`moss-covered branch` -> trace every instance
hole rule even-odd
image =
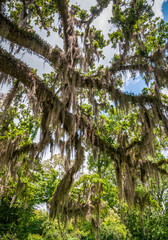
[[[43,114],[44,120],[44,125],[43,127],[45,133],[46,129],[44,128],[48,128],[50,123],[52,123],[52,119],[56,120],[56,119],[63,124],[64,129],[70,136],[77,133],[75,132],[79,129],[82,131],[87,130],[88,136],[87,143],[92,142],[96,146],[103,150],[105,149],[109,152],[111,156],[116,156],[117,152],[111,145],[101,139],[96,133],[94,128],[81,117],[81,118],[77,115],[75,115],[69,112],[64,105],[52,91],[48,89],[48,88],[40,79],[26,64],[19,60],[13,57],[8,53],[4,50],[0,48],[0,71],[10,75],[15,78],[19,81],[23,83],[25,87],[29,88],[35,96],[43,108]],[[50,115],[54,114],[55,118],[52,116]],[[78,128],[76,123],[78,122]],[[42,122],[43,125],[43,119]]]
[[[23,28],[19,28],[17,24],[13,23],[2,15],[1,13],[0,16],[0,36],[12,42],[13,43],[15,43],[21,47],[27,48],[29,50],[40,55],[51,62],[56,66],[60,67],[60,65],[65,59],[61,50],[57,47],[56,46],[53,50],[52,48],[48,43],[41,39],[38,35],[33,32],[24,30]]]

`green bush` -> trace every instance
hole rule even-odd
[[[128,230],[126,229],[125,225],[120,222],[120,220],[119,216],[112,211],[110,211],[110,215],[105,218],[101,225],[101,239],[104,240],[124,240],[126,239]]]

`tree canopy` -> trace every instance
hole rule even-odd
[[[168,25],[161,19],[155,18],[150,4],[145,0],[97,0],[95,5],[88,10],[81,9],[78,4],[74,5],[68,0],[25,0],[15,1],[2,0],[0,4],[0,34],[1,38],[0,55],[0,81],[3,86],[9,85],[10,89],[7,94],[1,94],[0,135],[0,166],[3,174],[0,180],[0,193],[3,197],[11,177],[17,184],[12,200],[14,202],[17,193],[21,192],[24,188],[23,176],[30,176],[38,167],[48,147],[53,155],[59,148],[62,163],[57,164],[64,169],[64,173],[48,203],[51,218],[57,217],[60,213],[68,218],[86,215],[97,209],[97,222],[99,222],[99,203],[105,188],[103,179],[112,164],[119,192],[119,201],[126,200],[129,206],[138,206],[142,212],[146,203],[150,203],[149,194],[140,189],[140,185],[149,184],[151,176],[159,182],[159,177],[167,174],[167,160],[164,153],[168,145],[168,97],[161,91],[168,87],[168,59],[167,55],[168,43]],[[36,55],[53,68],[52,72],[38,76],[36,66],[30,68],[26,62],[15,56],[21,51]],[[92,172],[96,165],[96,175],[92,176],[92,185],[89,178],[80,180],[79,186],[70,195],[70,190],[78,172],[83,165],[87,155],[89,167]],[[146,86],[140,95],[122,91],[122,86],[127,77],[133,80],[139,75]],[[111,4],[111,17],[108,21],[111,25],[108,36],[104,36],[102,31],[94,26],[94,21]],[[57,37],[63,39],[63,48],[57,46],[58,39],[56,39],[54,48],[45,40],[37,34],[38,28],[52,36],[53,32],[57,32]],[[107,66],[101,65],[101,60],[105,58],[103,51],[105,47],[108,47],[111,59]],[[78,195],[82,198],[82,191],[87,192],[81,201],[74,200],[74,196]]]

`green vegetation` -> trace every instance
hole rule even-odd
[[[72,6],[69,0],[21,0],[17,1],[2,0],[0,4],[0,83],[5,87],[9,87],[8,93],[0,95],[0,240],[137,240],[168,240],[168,160],[166,156],[168,147],[168,96],[163,93],[168,87],[168,25],[162,20],[154,17],[151,5],[145,0],[97,0],[95,5],[88,10],[83,9],[77,4]],[[17,58],[20,51],[28,53],[33,63],[34,54],[50,64],[52,71],[39,77],[36,63],[30,68],[26,62]],[[111,4],[111,16],[108,22],[111,26],[108,34],[104,35],[104,31],[93,25],[96,18]],[[127,75],[130,81],[139,79],[145,86],[141,94],[126,93],[122,89]],[[107,58],[104,54],[105,47],[109,49],[110,62],[106,68],[101,61]],[[50,33],[56,40],[53,48],[48,43]],[[57,45],[57,38],[63,42],[62,50]],[[38,35],[39,28],[42,32],[43,38]]]
[[[141,216],[141,210],[138,206],[130,209],[127,204],[123,202],[119,202],[118,195],[118,188],[116,184],[114,168],[110,165],[107,169],[103,179],[96,173],[83,175],[76,181],[71,190],[68,199],[70,201],[78,202],[78,206],[82,208],[87,201],[91,188],[95,189],[90,198],[91,202],[91,207],[94,207],[94,211],[89,210],[86,217],[78,214],[72,219],[60,220],[65,216],[61,215],[54,220],[49,220],[46,208],[43,204],[48,202],[51,197],[55,187],[60,180],[58,172],[52,169],[53,164],[45,164],[37,171],[33,172],[31,177],[27,180],[22,178],[22,183],[24,183],[24,189],[15,199],[15,201],[12,200],[17,187],[14,181],[10,180],[1,200],[0,205],[0,235],[2,240],[7,239],[14,239],[23,240],[21,239],[34,240],[38,239],[47,240],[64,239],[69,240],[82,239],[95,240],[97,236],[98,231],[95,236],[95,230],[99,231],[100,239],[108,240],[113,239],[117,240],[134,239],[138,240],[143,239],[167,239],[168,230],[166,227],[168,223],[168,200],[167,196],[168,180],[165,178],[159,180],[158,184],[152,179],[148,190],[141,186],[136,190],[141,193],[142,197],[148,192],[148,199]],[[99,167],[92,164],[92,170],[97,171]],[[99,222],[99,226],[96,225],[99,212],[96,210],[100,210]],[[99,187],[99,195],[96,195],[96,186]],[[54,157],[58,164],[58,157]]]

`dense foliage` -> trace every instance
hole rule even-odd
[[[113,239],[117,240],[134,239],[138,240],[143,239],[166,239],[168,233],[167,229],[168,221],[168,199],[166,194],[168,187],[168,182],[166,178],[161,179],[158,185],[152,179],[150,188],[146,189],[142,186],[138,188],[143,198],[144,192],[148,193],[149,200],[143,213],[143,220],[141,214],[139,207],[129,209],[127,204],[123,202],[119,202],[118,195],[118,188],[116,184],[114,168],[110,165],[107,169],[103,179],[97,173],[97,167],[94,167],[92,162],[92,174],[84,174],[75,183],[71,190],[68,198],[72,201],[76,202],[80,208],[87,202],[90,187],[94,188],[96,194],[96,186],[103,184],[103,188],[99,196],[93,193],[90,198],[92,207],[96,207],[94,211],[89,210],[87,217],[84,216],[82,212],[76,214],[76,218],[68,221],[61,218],[65,216],[60,215],[54,220],[49,220],[47,215],[46,202],[50,199],[55,188],[58,184],[61,176],[53,167],[60,162],[59,156],[55,156],[54,161],[47,161],[35,172],[29,178],[25,177],[22,178],[22,183],[24,183],[24,190],[20,194],[16,196],[15,200],[11,206],[12,199],[17,187],[15,183],[10,179],[6,192],[4,192],[0,205],[0,235],[2,240],[9,239],[16,239],[20,240],[25,239],[32,240],[40,239],[44,240],[67,239],[67,240],[74,239],[74,240],[81,239],[95,240],[98,236],[95,232],[97,218],[99,215],[99,237],[106,240]],[[99,201],[100,217],[97,210]]]
[[[168,188],[166,151],[168,146],[168,98],[163,92],[168,86],[168,60],[167,56],[168,42],[168,26],[163,20],[154,17],[151,6],[146,0],[97,0],[90,10],[81,9],[78,4],[74,5],[69,0],[19,0],[2,0],[0,4],[0,35],[1,39],[0,54],[0,81],[6,93],[2,90],[0,102],[0,239],[91,239],[135,239],[166,239],[168,232],[168,205],[167,192]],[[50,73],[45,73],[39,78],[36,63],[31,69],[26,61],[20,60],[22,52],[33,60],[35,55],[53,69]],[[100,17],[104,10],[111,6],[111,17],[106,21],[112,26],[106,37],[102,31],[94,26],[94,20]],[[140,95],[123,92],[123,83],[129,78],[132,82],[139,77],[145,86]],[[104,55],[104,48],[109,48],[110,61],[107,66],[102,65],[102,59],[109,57]],[[47,41],[51,35],[55,39],[54,48]],[[44,162],[45,153],[51,151],[51,158]],[[56,45],[58,41],[63,43],[62,48]],[[43,38],[38,35],[39,29],[43,30],[40,34]]]

